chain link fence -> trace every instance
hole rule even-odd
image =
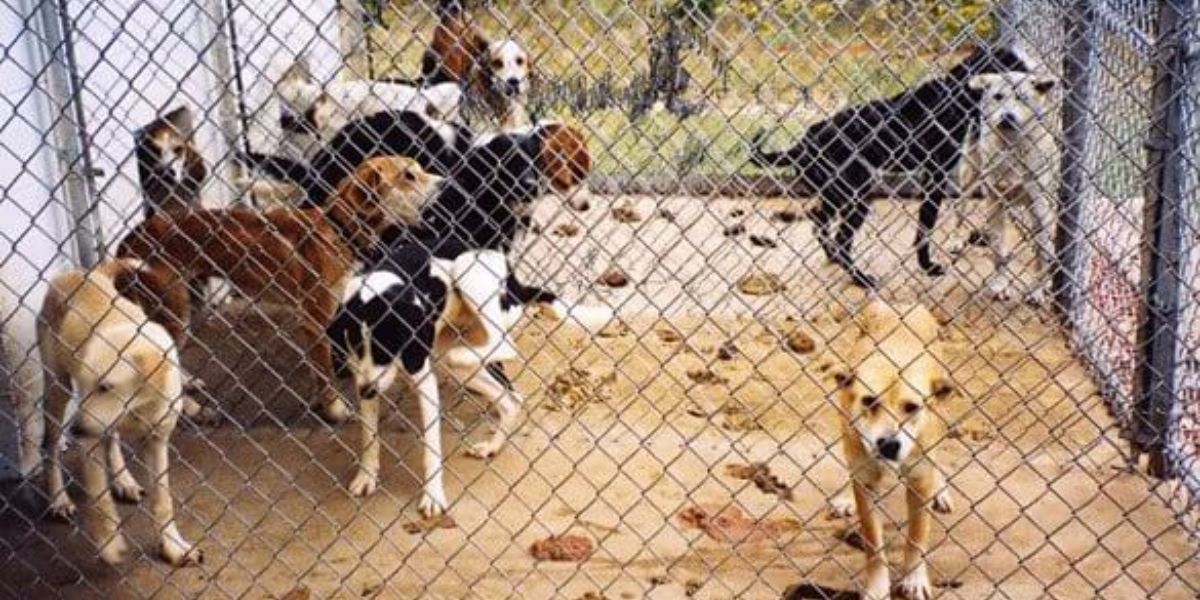
[[[777,598],[926,597],[1188,598],[1200,595],[1200,375],[1196,228],[1200,11],[1195,0],[839,0],[826,2],[445,0],[440,2],[0,0],[5,60],[0,63],[0,205],[3,410],[0,422],[0,597],[379,598]]]

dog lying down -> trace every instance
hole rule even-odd
[[[85,523],[88,534],[99,547],[100,558],[109,564],[121,562],[128,547],[117,527],[121,520],[109,488],[109,477],[120,498],[137,502],[143,491],[127,469],[120,450],[120,435],[133,434],[147,438],[145,460],[151,481],[151,510],[160,539],[159,553],[172,566],[201,561],[201,553],[182,537],[176,526],[168,478],[168,444],[183,406],[183,379],[176,347],[166,329],[151,321],[138,305],[118,294],[113,274],[132,266],[109,260],[90,272],[69,271],[52,279],[38,319],[38,344],[45,375],[46,446],[48,450],[45,474],[51,514],[64,519],[74,514],[75,506],[67,495],[61,470],[62,432],[68,425],[78,438],[83,460],[82,484],[87,498]],[[72,392],[80,399],[77,411],[71,412]]]
[[[861,332],[850,353],[847,367],[836,374],[844,449],[867,556],[865,599],[884,600],[890,597],[891,587],[884,547],[882,523],[873,510],[881,495],[884,476],[894,472],[907,490],[908,527],[903,565],[904,575],[897,589],[910,600],[928,600],[933,595],[924,560],[930,526],[929,508],[946,513],[953,507],[941,475],[930,453],[944,438],[941,418],[936,413],[935,403],[947,397],[952,389],[935,341],[939,333],[939,323],[925,307],[917,305],[889,305],[875,299],[857,315]]]
[[[509,334],[525,307],[544,302],[555,304],[559,314],[570,313],[580,323],[609,321],[612,311],[605,307],[565,307],[557,298],[532,295],[511,276],[505,254],[495,250],[476,250],[457,243],[443,242],[432,252],[433,243],[413,243],[398,247],[380,267],[354,278],[346,288],[344,302],[327,330],[334,352],[335,372],[341,377],[353,376],[363,432],[359,469],[348,488],[353,495],[369,495],[378,488],[380,443],[378,432],[380,396],[400,375],[409,378],[417,392],[421,417],[420,429],[423,447],[423,493],[418,508],[427,519],[442,515],[449,507],[442,479],[443,465],[440,432],[441,404],[434,364],[439,362],[470,390],[494,405],[499,414],[499,424],[490,439],[471,446],[471,455],[484,459],[498,453],[512,430],[522,404],[521,395],[513,389],[500,363],[518,356]]]

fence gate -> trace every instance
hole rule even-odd
[[[5,60],[0,62],[0,264],[1,392],[0,597],[364,598],[1194,598],[1200,595],[1200,349],[1198,203],[1200,3],[1195,0],[853,0],[766,3],[741,0],[429,0],[425,2],[0,0]]]

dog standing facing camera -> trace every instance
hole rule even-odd
[[[68,519],[76,510],[66,493],[61,466],[62,432],[69,425],[79,441],[83,461],[82,484],[87,497],[85,526],[91,538],[99,547],[100,558],[111,565],[121,561],[128,547],[117,527],[121,521],[109,487],[109,476],[120,497],[131,502],[140,499],[142,489],[130,474],[120,451],[120,435],[133,433],[148,438],[144,458],[152,484],[150,495],[151,510],[160,539],[159,552],[166,561],[175,566],[201,561],[201,553],[178,532],[168,480],[168,443],[183,407],[183,377],[176,346],[167,330],[150,320],[138,305],[119,294],[112,278],[132,261],[106,261],[90,272],[69,271],[52,279],[37,323],[38,343],[45,376],[46,447],[48,451],[45,474],[52,515]],[[72,414],[72,391],[79,398],[78,409]]]
[[[982,93],[979,140],[968,150],[963,176],[965,197],[983,195],[987,204],[987,232],[983,237],[992,252],[994,273],[987,287],[989,294],[1002,301],[1013,297],[1015,284],[1009,265],[1015,250],[1008,234],[1010,222],[1017,226],[1019,232],[1034,241],[1038,268],[1037,280],[1024,294],[1027,301],[1036,305],[1042,305],[1048,298],[1052,266],[1055,259],[1053,238],[1056,224],[1056,202],[1059,155],[1057,135],[1057,80],[1051,76],[1019,72],[977,75],[969,81],[970,88]],[[1030,222],[1015,218],[1019,208],[1029,212]]]
[[[940,325],[926,308],[919,305],[889,305],[875,299],[858,316],[861,332],[850,353],[848,367],[836,374],[843,444],[867,558],[865,600],[887,600],[892,589],[884,547],[883,527],[873,508],[881,498],[881,485],[885,475],[894,472],[906,488],[908,527],[903,564],[904,575],[897,588],[909,600],[928,600],[933,595],[924,559],[930,528],[930,508],[949,513],[951,500],[930,451],[943,439],[942,419],[935,413],[933,404],[949,395],[952,389],[935,344]]]

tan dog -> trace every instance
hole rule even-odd
[[[949,496],[929,453],[943,438],[940,418],[932,412],[931,403],[948,395],[951,389],[946,371],[934,345],[940,327],[927,308],[917,305],[890,306],[876,299],[859,314],[861,333],[850,354],[849,368],[837,374],[844,451],[851,476],[854,501],[860,520],[867,555],[865,599],[888,599],[891,588],[882,527],[873,510],[885,473],[895,473],[907,488],[908,528],[903,566],[905,574],[897,589],[911,600],[928,600],[932,590],[923,559],[930,527],[929,507],[945,512],[950,510]]]
[[[263,212],[241,209],[194,211],[173,217],[157,215],[138,225],[121,243],[118,255],[145,260],[155,272],[170,272],[176,287],[192,281],[215,277],[229,281],[239,292],[254,301],[297,307],[302,314],[301,329],[309,348],[309,358],[327,380],[321,400],[327,417],[337,422],[349,417],[346,405],[332,385],[332,363],[325,329],[339,306],[343,288],[359,258],[374,250],[385,230],[394,225],[416,223],[421,208],[437,189],[440,178],[426,173],[415,161],[402,157],[378,157],[366,161],[340,183],[336,193],[319,208],[282,208]],[[188,309],[184,305],[172,311],[187,321]]]
[[[82,483],[88,498],[85,524],[105,563],[121,562],[128,546],[116,526],[120,521],[109,485],[110,474],[119,496],[128,500],[138,500],[142,490],[125,465],[120,449],[121,432],[148,437],[144,459],[152,481],[151,510],[161,538],[159,552],[173,566],[201,560],[201,553],[182,537],[176,526],[168,480],[168,443],[183,405],[182,374],[176,347],[166,329],[150,321],[138,305],[119,295],[112,276],[127,267],[119,261],[107,261],[91,272],[71,271],[52,279],[38,322],[38,343],[45,376],[47,438],[46,481],[52,515],[67,518],[76,510],[66,493],[61,469],[62,431],[69,423],[77,433],[84,461]],[[68,414],[72,390],[80,399],[77,415]]]

